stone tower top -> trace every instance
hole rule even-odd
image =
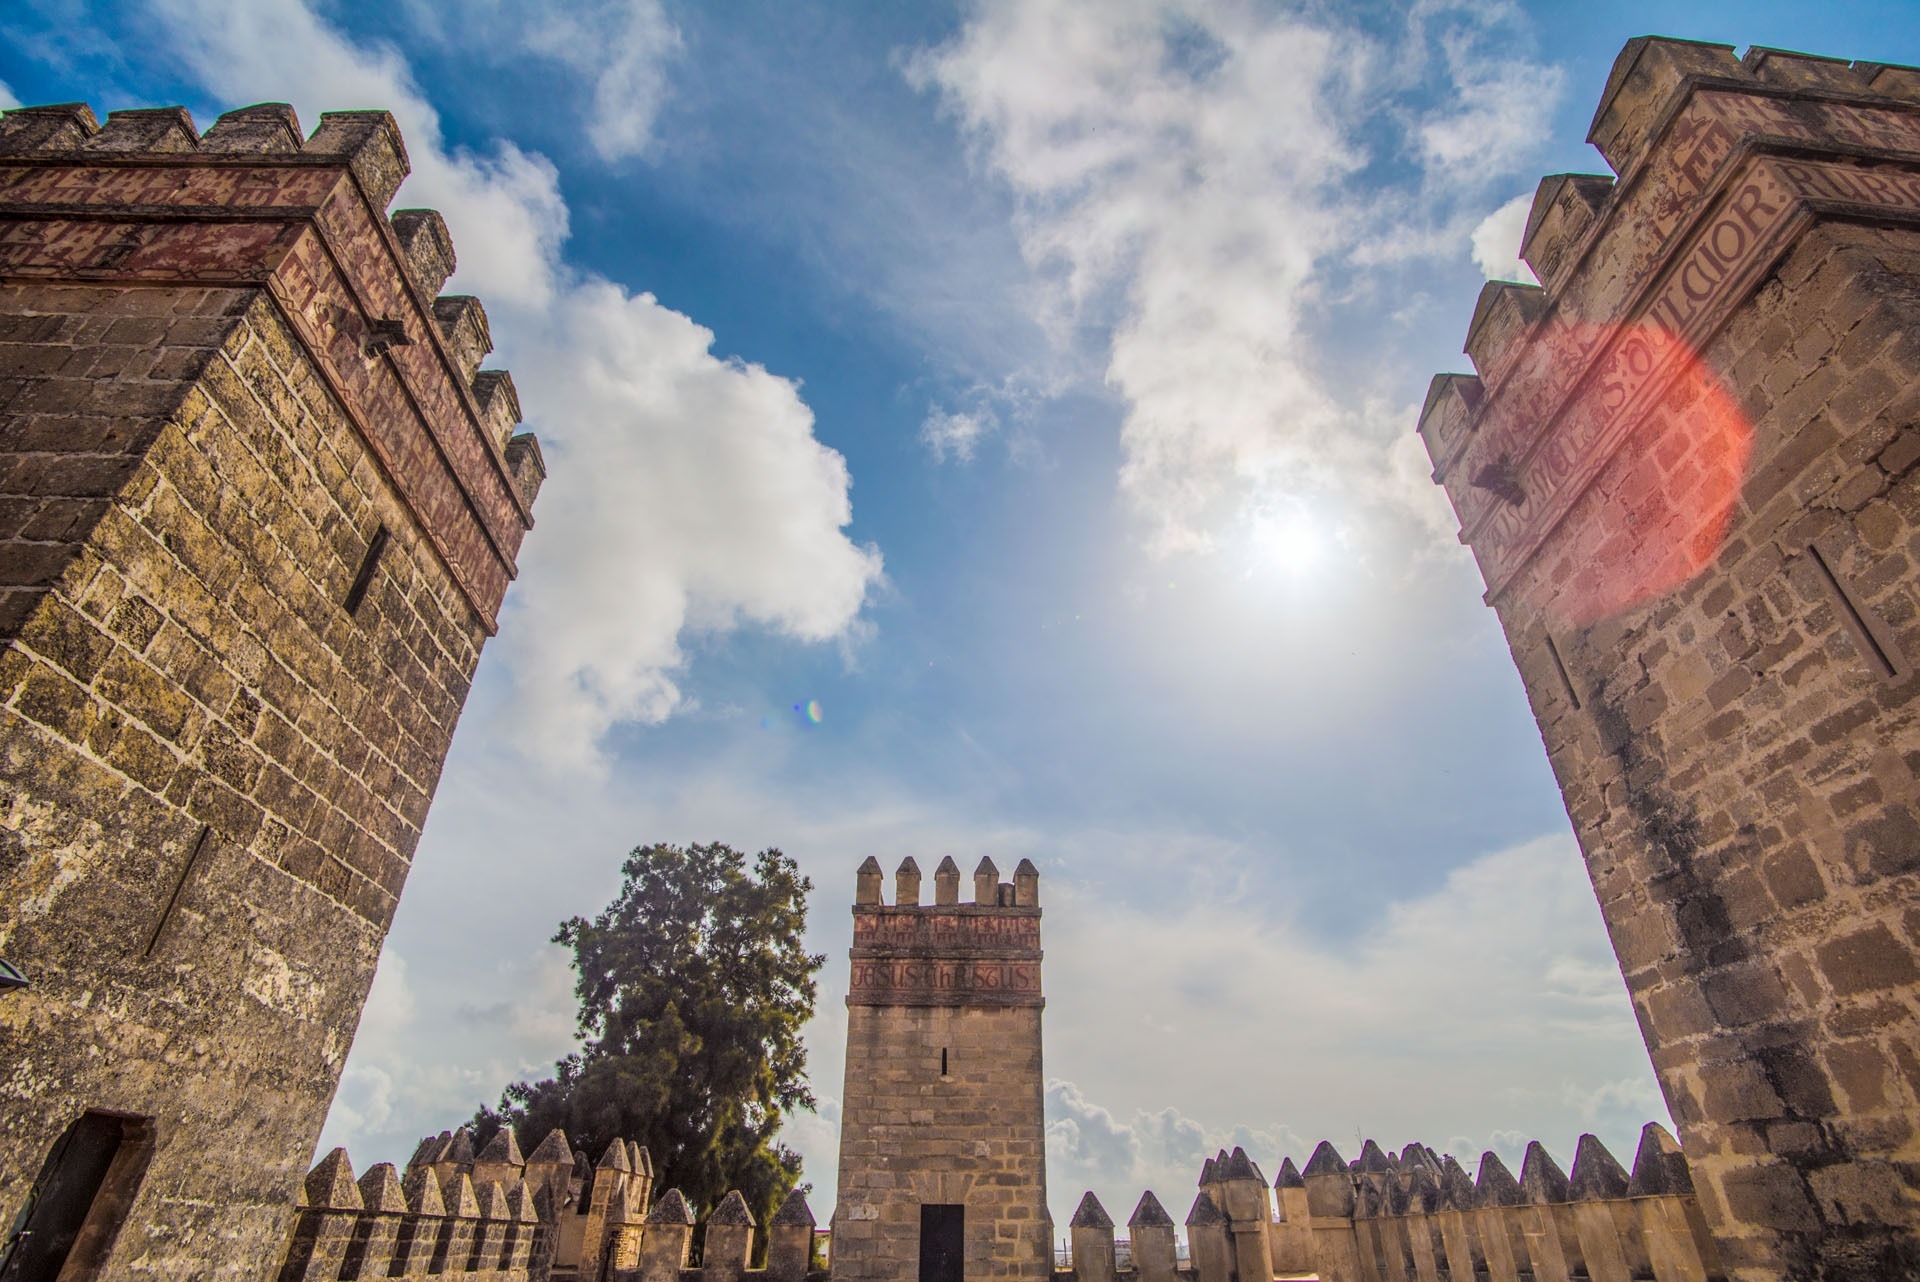
[[[916,860],[905,858],[896,872],[896,903],[890,907],[881,901],[883,874],[879,861],[870,857],[858,869],[854,913],[853,971],[849,1005],[1041,1005],[1038,872],[1030,860],[1021,859],[1012,882],[998,882],[996,865],[983,857],[975,874],[975,903],[958,903],[958,867],[949,856],[937,869],[935,904],[920,904],[920,874]]]
[[[114,111],[102,125],[85,103],[17,108],[0,115],[0,158],[13,173],[6,202],[33,210],[41,227],[8,243],[3,266],[11,278],[106,281],[132,288],[267,286],[314,357],[327,390],[343,404],[473,611],[491,634],[546,469],[535,437],[521,433],[518,397],[506,371],[477,369],[492,346],[485,313],[477,298],[439,293],[456,260],[442,216],[431,210],[386,210],[411,167],[392,115],[378,110],[325,113],[309,138],[290,105],[262,104],[227,112],[201,135],[184,107]]]

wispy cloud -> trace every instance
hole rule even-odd
[[[1147,523],[1149,544],[1160,550],[1208,550],[1279,496],[1324,494],[1348,505],[1397,504],[1401,487],[1386,483],[1388,441],[1407,430],[1412,407],[1383,404],[1330,378],[1316,325],[1330,296],[1351,289],[1355,272],[1412,251],[1465,255],[1468,228],[1484,209],[1479,189],[1523,160],[1536,142],[1539,105],[1558,92],[1558,73],[1530,62],[1505,34],[1508,16],[1499,6],[1424,2],[1406,13],[1401,31],[1367,32],[1319,9],[1177,0],[977,0],[961,33],[910,62],[914,82],[938,94],[973,143],[980,161],[1015,194],[1022,248],[1043,288],[1040,313],[1060,343],[1105,335],[1107,383],[1126,400],[1120,486]],[[1411,81],[1427,66],[1446,91],[1414,106]]]
[[[971,462],[980,442],[998,429],[998,417],[989,409],[982,408],[969,411],[945,411],[935,408],[930,411],[921,428],[921,439],[938,462]]]
[[[682,632],[761,626],[809,643],[848,637],[882,568],[879,552],[848,540],[851,480],[841,455],[819,443],[796,384],[752,364],[714,354],[712,333],[646,294],[569,266],[563,258],[569,216],[552,163],[502,140],[482,154],[448,147],[438,119],[397,50],[351,43],[295,0],[161,0],[175,52],[212,95],[228,103],[290,99],[312,120],[323,107],[386,105],[400,121],[414,168],[399,201],[437,207],[448,221],[462,264],[456,281],[488,304],[502,360],[513,370],[533,427],[541,433],[551,471],[521,563],[527,581],[509,597],[501,642],[517,688],[515,737],[532,756],[556,768],[594,766],[601,736],[620,720],[658,722],[681,705]],[[656,4],[576,10],[568,22],[632,22],[668,42]],[[640,71],[609,66],[617,96],[641,92],[630,82]],[[624,27],[601,33],[617,44]]]
[[[0,81],[0,111],[20,106],[21,104],[10,88],[4,81]]]

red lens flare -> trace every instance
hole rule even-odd
[[[1626,376],[1619,384],[1604,378],[1590,392],[1604,412],[1637,414],[1639,422],[1567,514],[1558,536],[1550,542],[1552,612],[1568,623],[1583,627],[1670,593],[1709,568],[1721,548],[1740,495],[1752,446],[1752,421],[1709,364],[1681,338],[1654,324],[1638,324],[1611,335],[1618,346],[1608,366]],[[1630,404],[1622,386],[1651,377],[1665,378],[1665,390],[1649,405]]]

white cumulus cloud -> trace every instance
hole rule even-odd
[[[524,745],[553,766],[592,765],[601,733],[620,720],[659,721],[678,707],[683,631],[761,625],[806,642],[834,639],[854,630],[868,590],[882,575],[879,553],[848,540],[850,478],[841,455],[819,443],[796,385],[757,366],[713,354],[713,334],[646,294],[569,267],[561,257],[569,218],[552,163],[502,140],[483,154],[448,147],[437,116],[396,51],[351,44],[297,0],[160,0],[176,53],[210,92],[224,101],[291,100],[311,125],[321,109],[386,107],[401,124],[414,170],[396,203],[437,207],[450,225],[461,265],[454,285],[484,299],[503,363],[513,369],[532,427],[540,432],[551,472],[521,561],[528,573],[503,622]],[[617,44],[631,26],[661,47],[675,39],[656,5],[638,3],[573,12],[567,23],[621,21],[602,34]],[[640,109],[616,128],[634,130],[658,108],[639,63],[608,62],[601,90]],[[611,139],[614,151],[640,146],[640,132]]]
[[[1537,279],[1528,265],[1518,257],[1533,199],[1532,195],[1526,194],[1510,200],[1477,224],[1471,235],[1472,259],[1488,279],[1537,284]]]
[[[988,168],[1016,197],[1021,246],[1038,280],[1041,315],[1062,343],[1090,332],[1106,335],[1105,380],[1125,401],[1120,486],[1147,523],[1150,544],[1160,550],[1214,548],[1222,533],[1288,496],[1327,493],[1357,505],[1395,501],[1386,443],[1407,428],[1329,375],[1318,325],[1331,298],[1355,287],[1356,271],[1414,253],[1457,252],[1467,233],[1454,211],[1484,180],[1512,169],[1536,142],[1539,106],[1557,92],[1559,77],[1495,38],[1505,11],[1466,2],[1413,5],[1399,34],[1369,35],[1329,10],[1226,0],[977,0],[960,34],[908,64],[914,82],[940,95]],[[1414,106],[1408,69],[1432,62],[1440,107]],[[1398,149],[1412,176],[1383,179],[1376,163]]]

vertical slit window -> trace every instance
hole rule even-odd
[[[1565,692],[1575,710],[1580,710],[1582,705],[1577,689],[1562,655],[1552,635],[1548,633],[1545,638],[1547,650],[1550,655]]]
[[[943,1078],[948,1076],[949,1069],[948,1052],[947,1048],[942,1048],[940,1059],[940,1074]]]
[[[344,609],[351,615],[356,615],[368,592],[390,537],[388,528],[382,523],[369,541],[361,564],[343,602]]]
[[[181,869],[171,893],[156,924],[144,951],[144,956],[151,957],[157,948],[185,888],[196,867],[200,861],[211,832],[210,826],[203,825],[198,837]]]
[[[1884,681],[1894,681],[1907,675],[1907,664],[1889,628],[1874,612],[1858,599],[1850,582],[1834,568],[1833,563],[1817,544],[1809,544],[1807,551],[1818,577],[1833,603],[1862,660]]]

